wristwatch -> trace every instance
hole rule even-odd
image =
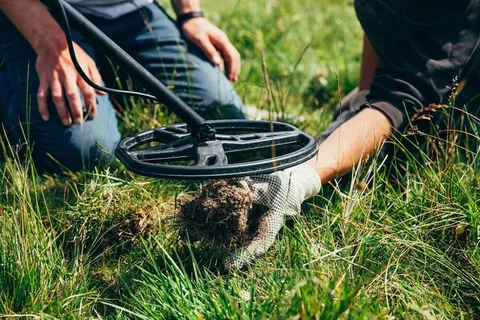
[[[192,11],[194,12],[190,12],[183,14],[178,15],[177,18],[176,23],[179,28],[181,28],[185,22],[191,19],[199,17],[204,17],[204,15],[203,11]]]

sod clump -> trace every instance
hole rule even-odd
[[[207,183],[193,196],[186,196],[180,199],[179,212],[177,222],[182,235],[187,237],[191,241],[206,241],[228,246],[233,245],[243,245],[247,243],[259,232],[258,226],[267,208],[253,203],[253,199],[251,191],[240,184],[239,179],[230,179],[228,180],[215,180]]]

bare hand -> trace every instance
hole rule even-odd
[[[215,65],[226,68],[226,74],[229,80],[233,82],[237,81],[241,70],[241,58],[239,53],[230,41],[225,33],[206,19],[201,17],[197,17],[186,21],[183,25],[183,32],[185,36],[200,48],[211,62]]]
[[[36,64],[36,70],[38,74],[40,83],[37,95],[38,107],[43,120],[48,121],[50,117],[47,102],[48,95],[51,95],[60,119],[65,126],[72,125],[72,117],[74,123],[81,124],[83,121],[83,116],[82,103],[80,94],[83,96],[89,117],[93,118],[96,114],[97,108],[96,93],[105,94],[102,92],[98,92],[87,84],[79,75],[74,66],[67,48],[53,55],[50,51],[38,52]],[[101,86],[102,80],[95,63],[91,57],[78,45],[74,43],[75,53],[82,68],[92,81]]]

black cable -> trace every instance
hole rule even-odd
[[[139,92],[124,90],[115,89],[102,86],[98,85],[91,80],[85,73],[79,63],[76,56],[75,51],[73,44],[73,40],[71,35],[71,31],[67,15],[64,8],[61,0],[53,0],[57,8],[56,8],[59,13],[59,17],[62,21],[61,22],[64,26],[64,32],[66,36],[68,48],[74,65],[77,71],[85,82],[96,90],[105,92],[111,94],[118,94],[125,95],[142,98],[146,99],[153,100],[160,102],[156,97],[152,95]]]

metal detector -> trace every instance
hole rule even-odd
[[[317,149],[315,139],[291,125],[279,122],[239,120],[221,120],[207,121],[200,116],[141,65],[74,8],[63,0],[40,0],[46,5],[65,32],[73,62],[83,79],[95,89],[114,94],[131,95],[159,101],[179,117],[185,123],[157,128],[122,139],[116,150],[116,157],[132,172],[146,176],[173,179],[219,179],[271,173],[303,163],[316,155]],[[145,94],[101,87],[92,82],[82,70],[75,56],[69,23],[96,47],[116,63],[151,94]]]

